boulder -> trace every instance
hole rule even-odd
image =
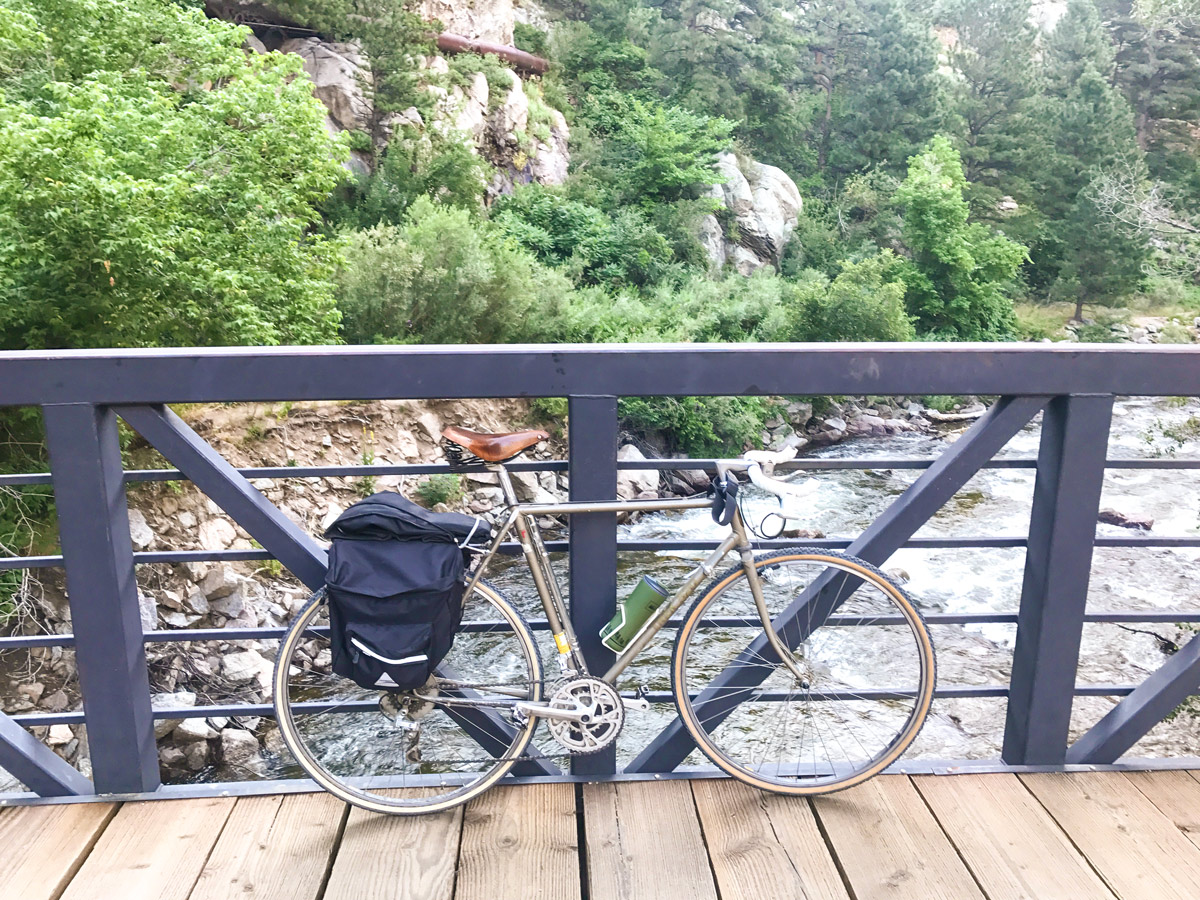
[[[199,541],[202,548],[212,550],[221,550],[228,549],[237,536],[235,527],[226,519],[217,517],[205,520],[199,527]]]
[[[727,256],[725,248],[726,244],[724,232],[716,215],[709,214],[700,219],[698,238],[708,257],[712,268],[718,272],[724,268]]]
[[[272,673],[273,665],[255,650],[245,650],[240,652],[227,655],[222,662],[222,672],[229,681],[240,684],[258,681],[261,685],[264,675],[268,684]]]
[[[206,741],[197,741],[187,746],[185,750],[185,758],[188,769],[195,771],[199,771],[207,765],[208,761],[208,745]]]
[[[259,767],[262,762],[259,743],[254,734],[246,730],[234,728],[226,728],[221,732],[220,739],[222,761],[227,765],[255,769]]]
[[[265,0],[205,0],[204,7],[210,17],[239,22],[251,21],[274,25],[295,26],[302,26],[306,23],[297,21],[279,10],[278,5]]]
[[[144,513],[138,509],[129,509],[128,516],[130,535],[134,551],[143,551],[149,548],[154,541],[155,535],[147,523]]]
[[[660,471],[656,469],[620,469],[617,475],[617,494],[620,499],[629,500],[645,493],[657,497],[661,481]],[[618,461],[638,461],[647,459],[634,444],[626,444],[619,449],[617,456]]]
[[[470,134],[477,142],[486,131],[489,102],[489,86],[485,73],[478,72],[473,75],[470,83],[462,95],[457,116],[455,120],[455,128],[459,131]]]
[[[326,42],[315,36],[302,39],[289,39],[280,46],[281,52],[297,54],[302,58],[305,71],[313,82],[315,95],[328,109],[331,122],[342,130],[369,130],[372,123],[372,107],[365,97],[364,86],[370,82],[370,74],[357,44]]]
[[[558,110],[549,109],[552,121],[548,140],[536,139],[534,156],[530,162],[530,173],[533,179],[542,185],[559,185],[565,182],[568,174],[570,159],[569,145],[570,131],[564,116]]]
[[[426,20],[436,20],[441,23],[443,30],[475,39],[512,46],[514,18],[513,0],[420,0],[414,10]]]
[[[513,85],[503,101],[489,117],[489,129],[496,147],[516,147],[519,142],[519,134],[527,131],[529,104],[521,80],[513,75]]]
[[[151,699],[153,709],[189,708],[196,706],[196,693],[185,691],[154,694]],[[156,719],[154,723],[154,731],[156,739],[160,739],[171,733],[181,722],[190,720],[172,719]]]
[[[713,186],[711,196],[722,203],[729,212],[736,230],[736,241],[732,233],[723,234],[723,247],[718,251],[712,232],[712,222],[701,222],[701,233],[710,233],[702,240],[714,265],[719,267],[729,261],[740,274],[747,274],[765,265],[777,263],[796,224],[803,205],[799,191],[792,179],[780,169],[748,159],[740,160],[734,152],[719,155],[715,168],[725,183]]]
[[[1125,528],[1138,529],[1148,531],[1152,529],[1155,520],[1151,517],[1127,514],[1112,508],[1099,509],[1098,518],[1099,522]]]
[[[143,632],[147,632],[156,630],[158,623],[157,605],[153,597],[146,593],[139,590],[138,595],[140,618]]]
[[[239,584],[239,580],[230,567],[218,565],[207,573],[200,585],[200,590],[210,602],[216,600],[227,597],[235,591]]]
[[[204,742],[217,736],[217,732],[210,727],[205,720],[196,718],[179,720],[172,733],[174,741],[180,744],[188,744],[198,742]]]

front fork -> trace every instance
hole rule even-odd
[[[731,527],[738,540],[735,546],[739,553],[748,583],[769,644],[777,656],[797,680],[803,682],[808,679],[807,673],[801,669],[793,651],[785,645],[773,627],[770,611],[767,607],[760,577],[756,567],[752,548],[739,510],[736,510],[731,522]]]

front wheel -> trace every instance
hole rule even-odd
[[[786,665],[771,648],[744,569],[739,564],[713,580],[689,611],[677,635],[672,666],[672,684],[681,718],[702,751],[719,767],[744,782],[771,792],[795,795],[821,794],[848,788],[876,775],[901,756],[917,735],[928,712],[935,688],[934,650],[919,612],[904,592],[868,563],[845,555],[804,549],[765,554],[754,561],[773,626],[791,655]]]
[[[482,581],[465,600],[462,623],[451,650],[437,670],[438,679],[415,692],[392,693],[365,689],[331,671],[328,606],[323,590],[317,593],[297,618],[281,642],[274,675],[274,698],[281,735],[299,766],[321,786],[347,803],[375,812],[408,815],[438,812],[462,804],[490,787],[516,764],[532,738],[538,719],[513,719],[513,706],[520,701],[536,702],[541,698],[542,674],[541,659],[528,624],[500,593]]]

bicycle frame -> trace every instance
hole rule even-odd
[[[503,541],[515,529],[558,650],[560,669],[586,676],[590,673],[582,654],[536,521],[536,517],[596,513],[645,512],[709,508],[712,501],[706,497],[668,500],[600,501],[524,504],[518,500],[509,474],[501,463],[486,467],[498,475],[507,506],[507,515],[468,584],[466,594],[473,590]],[[757,608],[770,643],[789,668],[791,654],[784,649],[770,622],[749,539],[739,510],[735,509],[730,525],[731,533],[695,567],[669,600],[658,608],[601,679],[611,685],[703,582],[733,549],[738,551]]]

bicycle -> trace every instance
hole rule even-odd
[[[709,580],[678,626],[670,667],[672,695],[678,714],[701,752],[729,775],[764,791],[807,796],[849,788],[884,770],[903,754],[918,734],[932,702],[936,666],[933,646],[921,615],[904,591],[872,565],[844,554],[804,548],[754,555],[732,473],[744,471],[755,485],[781,499],[805,492],[767,475],[754,455],[720,462],[711,495],[679,499],[544,503],[520,503],[505,464],[545,437],[540,431],[488,436],[450,427],[443,433],[448,459],[458,468],[482,467],[497,475],[506,506],[490,544],[479,550],[465,589],[463,621],[450,653],[423,687],[402,694],[367,690],[328,671],[328,613],[323,589],[312,597],[280,643],[274,678],[274,701],[282,737],[299,764],[319,785],[350,804],[391,815],[434,813],[462,804],[486,790],[510,771],[535,771],[552,756],[531,742],[542,719],[557,747],[569,754],[595,753],[614,744],[628,714],[650,709],[643,690],[621,692],[616,680],[694,593]],[[538,526],[538,517],[593,513],[681,511],[709,507],[730,532],[641,627],[605,674],[596,677],[586,665]],[[548,682],[534,631],[514,605],[483,577],[502,544],[515,532],[553,639],[559,674]],[[732,552],[739,562],[717,575],[717,567]]]

